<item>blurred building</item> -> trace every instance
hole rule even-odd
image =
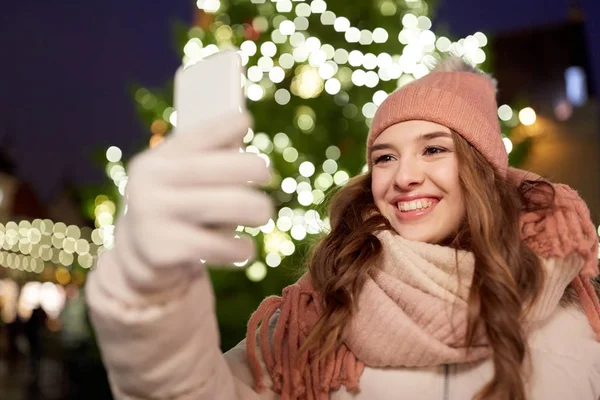
[[[32,186],[16,177],[15,172],[14,164],[6,152],[0,150],[0,222],[4,224],[9,221],[14,220],[41,218],[46,218],[47,210],[34,191]]]
[[[82,209],[81,199],[77,194],[74,188],[69,184],[62,184],[47,206],[47,212],[48,218],[56,222],[62,222],[68,225],[75,225],[80,227],[87,226],[93,226],[93,222],[84,217]]]
[[[84,226],[88,223],[82,213],[80,201],[68,184],[62,184],[56,191],[49,202],[43,202],[38,195],[31,184],[19,178],[16,173],[14,163],[6,150],[0,150],[0,223],[5,224],[10,221],[32,220],[38,218],[43,219],[48,218],[57,222],[62,222],[68,225]]]
[[[518,31],[495,36],[491,45],[491,67],[499,83],[499,104],[527,104],[537,112],[537,120],[532,126],[519,126],[516,131],[517,137],[534,137],[531,149],[524,162],[523,167],[536,172],[552,180],[569,184],[576,189],[589,205],[595,222],[600,224],[600,127],[598,115],[598,95],[595,91],[595,78],[590,60],[590,48],[587,44],[583,21],[578,11],[574,9],[570,19],[566,22],[539,28]]]

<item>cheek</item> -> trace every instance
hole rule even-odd
[[[447,194],[454,196],[460,196],[462,191],[460,185],[457,162],[454,160],[447,160],[451,161],[437,167],[433,173],[435,175],[435,179]]]
[[[389,185],[389,180],[386,176],[382,171],[372,172],[372,181],[371,188],[373,195],[374,200],[376,204],[378,204],[384,201],[386,192],[387,192]]]
[[[438,170],[437,180],[444,191],[452,201],[453,206],[458,214],[462,216],[464,207],[463,192],[461,187],[459,178],[458,167],[456,163],[451,163],[444,168]]]

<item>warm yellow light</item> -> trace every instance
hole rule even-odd
[[[94,259],[92,255],[88,254],[80,254],[78,257],[78,262],[81,266],[82,268],[86,268],[86,269],[90,268],[93,264]]]
[[[77,239],[75,246],[75,250],[78,254],[82,255],[83,254],[88,254],[90,250],[90,245],[88,241],[84,239],[79,239],[78,241]]]
[[[56,269],[55,275],[57,282],[61,284],[62,285],[67,285],[71,280],[71,275],[68,269],[67,269],[63,267],[60,267]]]
[[[104,195],[98,195],[95,199],[95,204],[96,206],[109,199],[108,198],[108,197]]]
[[[98,224],[100,227],[112,224],[114,221],[114,216],[110,213],[106,211],[104,211],[97,215],[96,220]]]
[[[266,267],[262,262],[256,261],[251,266],[246,269],[246,274],[247,276],[251,281],[258,282],[264,279],[267,273],[267,271]]]
[[[164,138],[163,136],[154,134],[151,138],[149,142],[149,147],[152,148],[156,147],[158,145],[162,142]]]
[[[292,255],[293,254],[295,250],[295,246],[293,242],[289,240],[284,240],[280,245],[279,250],[283,255],[288,256]]]
[[[279,253],[270,253],[266,255],[265,260],[268,266],[273,268],[278,267],[281,263],[282,259]]]
[[[305,99],[317,97],[323,90],[323,80],[320,76],[317,69],[307,66],[302,66],[296,72],[297,74],[294,78],[291,85],[291,89],[294,94]]]
[[[519,112],[519,118],[520,122],[524,125],[529,126],[533,125],[536,121],[537,117],[535,111],[530,107],[526,107]]]
[[[264,235],[264,250],[268,253],[274,253],[278,251],[282,242],[289,240],[289,235],[277,230],[272,231],[274,232]]]
[[[74,258],[73,254],[63,250],[61,250],[58,254],[58,262],[64,266],[69,267],[67,266],[71,266],[74,260]]]
[[[162,119],[157,119],[151,124],[150,128],[151,134],[161,136],[166,134],[168,127],[167,123]],[[119,159],[114,162],[119,161],[120,161],[120,156]],[[169,116],[170,118],[170,114],[169,112]]]
[[[345,185],[348,182],[349,178],[349,174],[345,171],[337,171],[334,175],[334,181],[336,185],[341,186]]]

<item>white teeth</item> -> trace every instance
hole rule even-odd
[[[400,210],[404,212],[416,210],[420,210],[429,208],[433,203],[432,201],[428,200],[414,200],[416,201],[403,202],[399,202],[397,205]]]

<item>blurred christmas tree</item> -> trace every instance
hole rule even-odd
[[[380,0],[349,2],[342,0],[280,1],[234,0],[198,0],[194,27],[180,26],[175,34],[184,64],[196,62],[222,49],[236,46],[247,70],[245,86],[249,109],[255,118],[255,127],[245,138],[246,150],[260,155],[274,166],[275,177],[268,188],[279,210],[275,219],[259,229],[239,228],[254,237],[259,248],[259,259],[240,271],[212,271],[223,349],[229,348],[243,337],[247,318],[265,296],[279,292],[283,286],[295,280],[303,269],[307,247],[327,226],[323,200],[329,191],[365,169],[364,144],[370,122],[377,108],[391,91],[428,73],[436,58],[448,53],[458,55],[485,70],[487,37],[481,32],[457,41],[432,33],[430,17],[432,3],[421,0]],[[158,145],[176,123],[176,111],[171,107],[172,87],[171,82],[164,89],[134,88],[134,95],[140,114],[150,131],[149,147]],[[90,207],[94,210],[106,247],[110,245],[118,193],[123,193],[127,180],[119,149],[112,148],[107,151],[107,172],[115,184],[115,190],[91,201]],[[508,137],[520,119],[510,106],[504,104],[498,111],[506,136],[505,143],[518,163],[526,153],[530,142],[513,144]]]

